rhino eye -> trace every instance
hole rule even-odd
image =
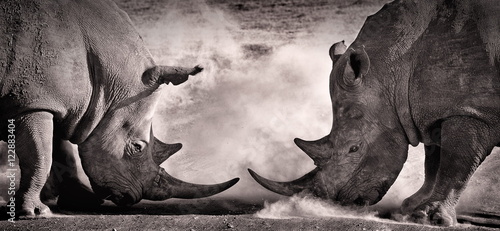
[[[139,153],[140,153],[145,149],[146,145],[146,143],[142,141],[132,141],[130,145],[130,154],[133,155]]]
[[[136,143],[134,145],[134,151],[142,151],[142,146],[140,144]]]
[[[355,145],[353,146],[349,149],[349,153],[357,152],[359,150],[359,146]]]

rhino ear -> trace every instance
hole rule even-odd
[[[329,50],[329,54],[331,59],[333,63],[334,66],[335,64],[342,55],[343,54],[344,54],[347,48],[347,47],[345,44],[344,40],[341,41],[336,43],[331,46]]]
[[[165,66],[155,66],[146,70],[142,76],[142,82],[147,86],[152,86],[159,85],[164,83],[168,84],[171,83],[174,85],[178,85],[188,80],[189,75],[193,76],[197,74],[203,70],[203,66],[198,65],[192,68],[181,67]]]
[[[368,55],[364,49],[364,45],[362,48],[355,50],[351,48],[349,52],[343,75],[344,83],[348,86],[354,86],[360,83],[363,77],[367,75],[370,65],[370,61]]]

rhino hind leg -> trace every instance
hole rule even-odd
[[[446,120],[442,124],[441,131],[439,165],[434,185],[430,194],[425,200],[421,201],[414,205],[403,208],[403,211],[410,216],[415,221],[422,223],[446,226],[451,226],[457,224],[455,207],[461,194],[465,188],[469,179],[481,163],[491,151],[498,141],[489,134],[494,134],[486,124],[473,118],[467,117],[454,117]],[[431,167],[435,165],[431,164],[425,167]]]
[[[56,133],[53,140],[53,161],[51,171],[51,173],[42,193],[42,199],[52,199],[57,197],[57,204],[60,209],[69,210],[82,210],[95,208],[100,206],[104,201],[96,196],[91,189],[81,182],[81,181],[78,177],[76,160],[74,154],[73,145],[68,141],[60,139]]]
[[[16,215],[20,218],[38,218],[51,216],[52,212],[46,205],[41,202],[40,194],[50,172],[52,158],[52,154],[53,115],[47,112],[37,112],[24,115],[16,119],[15,125],[16,145],[16,153],[19,159],[19,164],[21,171],[21,176],[19,188],[16,194]]]

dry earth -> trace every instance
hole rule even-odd
[[[343,39],[348,43],[353,41],[365,18],[379,9],[387,1],[383,0],[272,0],[263,1],[253,0],[182,0],[117,0],[117,4],[128,13],[158,62],[166,62],[164,57],[176,57],[174,62],[189,63],[197,58],[193,51],[207,52],[203,44],[196,39],[184,41],[180,44],[186,47],[186,53],[161,42],[161,36],[166,35],[200,36],[204,40],[209,40],[216,45],[208,50],[211,65],[223,74],[234,68],[238,68],[253,61],[259,65],[268,61],[270,55],[291,44],[295,47],[306,47],[298,51],[306,53],[308,48],[320,47],[326,55],[317,59],[328,59],[326,53],[329,45]],[[52,201],[51,206],[57,215],[52,219],[29,220],[20,220],[13,224],[5,221],[0,221],[0,230],[443,230],[443,228],[396,222],[371,216],[370,218],[347,218],[331,217],[325,218],[297,217],[289,219],[267,219],[259,218],[253,215],[264,207],[264,200],[273,201],[283,198],[263,189],[252,181],[245,172],[247,167],[258,160],[249,158],[248,165],[235,164],[236,172],[242,179],[236,189],[215,197],[195,200],[169,200],[158,203],[144,201],[130,208],[119,208],[107,201],[99,210],[74,212],[59,211]],[[205,109],[201,102],[191,99],[188,104],[180,99],[178,110],[171,113],[170,118],[196,114]],[[485,218],[498,218],[498,213],[489,213],[479,208],[471,212],[461,214],[460,221],[466,223],[483,223]],[[170,135],[185,132],[185,126],[196,126],[196,123],[186,119],[166,128]],[[445,230],[489,230],[490,228],[473,225],[462,224]],[[177,18],[182,21],[170,31],[161,31],[160,26]],[[196,91],[194,96],[206,97],[206,101],[216,100],[205,94],[198,88],[188,87],[189,91]],[[220,167],[207,166],[199,172],[216,175]],[[181,162],[181,166],[191,166],[185,162],[201,161],[193,158],[171,160],[171,165],[177,164],[176,160]],[[232,56],[234,41],[237,41],[236,52],[242,52],[242,56]],[[282,98],[296,97],[284,89]],[[222,174],[215,182],[226,180],[229,176]],[[325,124],[330,124],[327,113],[319,119],[326,120]],[[500,222],[496,222],[489,226],[500,227]],[[200,29],[191,33],[184,33],[194,28]],[[484,190],[490,194],[498,188]],[[324,104],[328,106],[328,98],[324,97]],[[224,43],[229,36],[232,43]],[[253,87],[247,82],[243,82],[244,86]],[[173,10],[177,14],[168,18]],[[176,173],[182,176],[184,171],[180,170]],[[243,59],[240,64],[235,57]],[[242,85],[228,85],[232,87],[241,87]],[[285,77],[284,81],[295,81]],[[198,28],[207,25],[205,30]],[[226,83],[219,79],[217,83]],[[303,168],[297,172],[306,172]],[[390,216],[382,212],[381,216]],[[298,162],[306,160],[298,158]],[[489,206],[495,210],[500,208]],[[224,23],[219,25],[221,18]],[[499,183],[491,181],[492,185]],[[326,79],[327,75],[320,77]]]
[[[119,208],[107,202],[99,210],[75,212],[59,211],[55,207],[51,207],[59,214],[52,218],[36,220],[20,220],[13,223],[4,221],[0,222],[0,230],[114,230],[184,230],[188,231],[201,230],[281,230],[285,231],[294,230],[351,230],[362,231],[369,230],[373,231],[378,230],[382,231],[395,230],[420,231],[431,230],[496,230],[492,228],[464,224],[451,228],[444,228],[406,223],[398,223],[387,219],[369,218],[371,219],[334,217],[324,218],[310,218],[298,217],[291,219],[266,219],[258,218],[253,214],[263,206],[235,199],[224,198],[225,199],[175,200],[162,203],[142,202],[130,208]]]

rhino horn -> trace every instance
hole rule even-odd
[[[153,150],[152,154],[154,162],[159,165],[161,164],[171,156],[182,148],[182,144],[181,143],[169,144],[164,143],[155,137],[154,138],[154,143]]]
[[[259,175],[249,168],[248,170],[251,176],[260,184],[267,189],[276,193],[287,196],[291,196],[295,194],[300,193],[304,191],[314,191],[315,187],[314,183],[314,179],[316,175],[320,168],[316,168],[300,178],[293,181],[287,182],[278,182],[267,179]]]
[[[145,194],[145,199],[154,200],[164,200],[170,198],[174,198],[191,199],[196,198],[207,197],[221,192],[231,187],[239,181],[239,178],[235,178],[229,181],[223,183],[210,185],[195,184],[182,181],[170,175],[162,168],[160,168],[160,171],[154,180],[152,185]]]
[[[199,73],[203,70],[203,66],[198,65],[192,68],[181,67],[165,66],[155,66],[147,70],[143,73],[142,80],[145,85],[149,86],[166,83],[167,84],[171,83],[174,85],[178,85],[186,81],[190,75],[193,76]]]
[[[305,141],[301,139],[298,138],[294,139],[295,144],[303,151],[314,161],[315,165],[319,166],[323,163],[326,163],[329,158],[331,158],[333,146],[330,140],[329,141],[329,136],[327,136],[315,141]]]

